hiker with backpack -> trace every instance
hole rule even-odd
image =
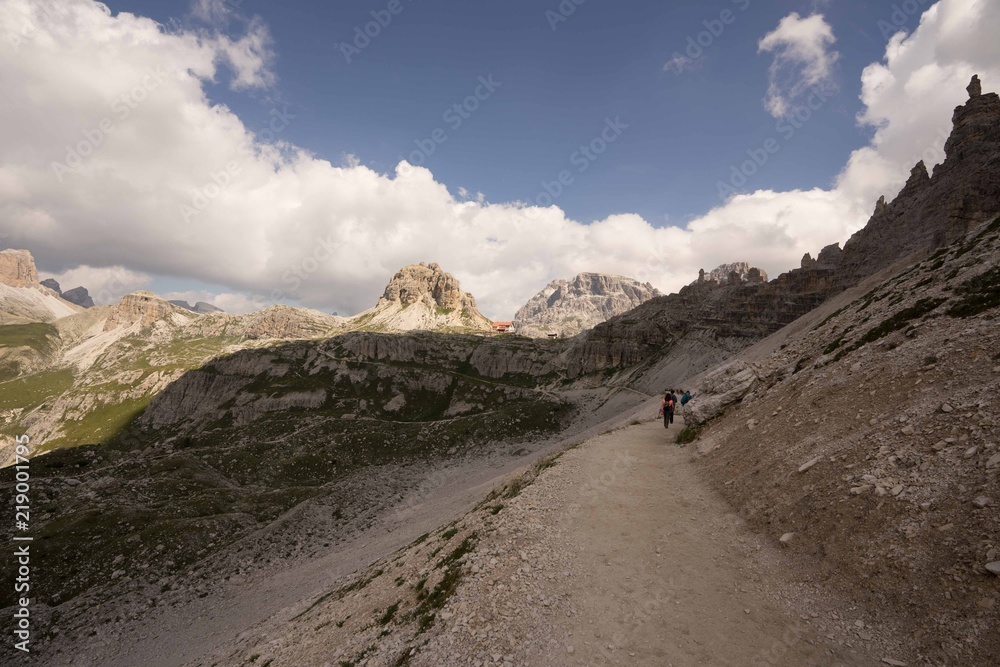
[[[673,392],[673,390],[667,390],[663,399],[661,407],[661,411],[664,419],[664,427],[669,429],[669,425],[673,423],[675,406],[676,406],[676,397]]]

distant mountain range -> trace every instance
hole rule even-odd
[[[554,280],[517,311],[514,321],[517,333],[532,337],[556,336],[560,337],[573,336],[615,316],[624,313],[661,294],[658,290],[648,283],[643,284],[630,278],[600,273],[582,273],[569,280]]]

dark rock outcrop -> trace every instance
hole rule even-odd
[[[169,303],[187,310],[201,314],[214,313],[220,313],[225,311],[212,304],[200,301],[193,306],[189,304],[186,300],[170,300]]]
[[[629,367],[668,353],[686,338],[697,337],[702,345],[716,345],[727,353],[748,346],[804,314],[826,299],[832,287],[833,272],[813,267],[790,272],[769,283],[742,283],[721,285],[711,279],[683,287],[679,293],[656,298],[623,315],[613,318],[574,340],[568,355],[568,374],[572,377],[601,370]]]
[[[89,293],[87,289],[81,286],[62,293],[61,296],[65,300],[85,308],[91,308],[96,305]]]
[[[54,279],[49,278],[40,282],[40,286],[50,289],[64,300],[84,308],[92,308],[96,305],[86,288],[80,286],[67,291],[63,292],[59,283]]]

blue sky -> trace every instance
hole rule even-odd
[[[774,276],[798,265],[804,254],[846,239],[866,223],[879,196],[894,197],[917,159],[939,163],[952,114],[974,72],[989,91],[1000,84],[1000,3],[977,0],[920,0],[837,3],[826,0],[715,0],[697,3],[519,0],[498,3],[386,0],[325,2],[241,0],[34,0],[0,4],[0,76],[8,85],[0,115],[0,235],[5,245],[31,249],[42,273],[68,287],[84,285],[104,304],[142,287],[172,298],[210,301],[236,313],[284,303],[349,314],[372,307],[395,271],[409,263],[438,262],[472,293],[488,316],[505,320],[551,280],[591,270],[633,277],[670,293],[724,262],[747,261]],[[377,36],[356,40],[357,32],[373,29],[373,13],[383,18]]]
[[[558,12],[559,2],[530,0],[489,3],[400,0],[402,10],[349,64],[338,44],[353,40],[355,28],[372,21],[371,11],[385,11],[389,1],[283,2],[245,1],[234,3],[244,15],[262,17],[274,39],[276,86],[265,94],[233,93],[223,78],[208,91],[214,100],[231,106],[251,129],[264,126],[275,106],[296,116],[280,136],[337,164],[347,152],[378,172],[390,173],[401,158],[409,158],[420,140],[436,148],[424,163],[455,194],[461,186],[494,202],[532,200],[570,164],[573,152],[596,137],[609,117],[629,127],[557,200],[570,217],[587,223],[620,212],[636,212],[653,224],[681,223],[719,204],[717,182],[728,178],[731,166],[776,133],[775,122],[762,105],[771,57],[758,53],[757,42],[790,12],[812,13],[814,2],[749,0],[682,3],[587,1],[553,29],[548,11]],[[870,133],[856,125],[861,68],[882,57],[886,41],[876,28],[891,2],[829,3],[821,9],[837,35],[839,91],[746,187],[782,190],[828,186],[853,149],[867,143]],[[726,9],[735,17],[709,44],[694,69],[678,74],[662,70],[675,52],[684,52]],[[111,10],[143,14],[163,22],[192,23],[187,7],[176,2],[111,0]],[[456,131],[443,118],[445,111],[474,93],[482,75],[502,84]],[[427,143],[436,127],[448,134],[444,144]]]

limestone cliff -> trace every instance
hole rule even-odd
[[[662,294],[649,283],[642,284],[631,278],[598,273],[582,273],[570,280],[555,280],[526,303],[515,315],[515,328],[518,333],[533,337],[543,337],[551,333],[564,337],[573,336],[615,316],[624,313]]]
[[[0,251],[0,282],[13,287],[40,287],[38,275],[33,257],[30,252],[26,250],[9,249]]]
[[[352,326],[388,331],[403,331],[418,330],[441,331],[453,330],[489,332],[492,328],[492,322],[478,311],[474,297],[460,289],[459,281],[444,271],[435,263],[406,266],[395,274],[375,307],[352,318]]]
[[[887,204],[884,198],[879,200],[873,215],[865,227],[851,237],[844,246],[842,266],[836,281],[839,286],[846,287],[912,253],[925,252],[941,247],[963,236],[975,226],[1000,211],[1000,171],[996,168],[1000,153],[1000,96],[994,93],[982,94],[980,81],[976,75],[968,88],[970,97],[966,104],[955,109],[952,132],[945,145],[945,159],[930,175],[922,160],[913,168],[906,184],[893,201]]]
[[[224,316],[225,328],[226,333],[252,339],[299,339],[325,337],[342,330],[344,319],[317,311],[281,305],[276,305],[249,314],[238,316]]]
[[[10,249],[0,252],[0,325],[39,323],[47,323],[79,311],[77,306],[61,298],[58,292],[47,285],[40,283],[34,259],[29,251]]]
[[[105,325],[105,332],[121,326],[129,326],[137,323],[143,327],[148,326],[158,321],[175,320],[175,316],[180,317],[180,321],[186,320],[183,310],[171,304],[157,295],[147,291],[139,291],[124,296],[117,305],[112,308]]]
[[[908,181],[892,202],[880,199],[869,222],[840,249],[838,244],[823,248],[816,259],[807,253],[799,267],[767,283],[749,269],[746,281],[718,283],[703,275],[677,294],[656,299],[594,328],[574,343],[566,356],[570,377],[607,369],[621,369],[643,363],[666,369],[656,378],[679,380],[699,372],[790,323],[830,297],[906,257],[925,255],[967,234],[970,229],[1000,213],[1000,99],[995,93],[982,94],[977,76],[969,87],[970,99],[953,114],[954,129],[945,146],[946,158],[930,177],[922,161],[915,166]]]

